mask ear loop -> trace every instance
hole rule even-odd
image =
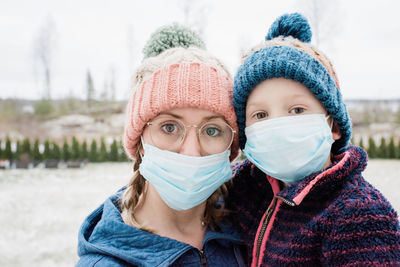
[[[332,131],[334,120],[329,114],[327,117],[326,115],[326,120],[329,120],[327,119],[332,118],[332,122],[331,123],[330,128]]]
[[[140,139],[140,140],[142,144],[143,149],[144,151],[144,143],[145,145],[143,138],[141,134]],[[141,154],[143,153],[139,150],[139,151],[140,156],[143,160],[144,154]]]

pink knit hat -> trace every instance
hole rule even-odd
[[[152,73],[150,77],[139,83],[130,100],[127,107],[127,120],[125,126],[124,144],[125,150],[130,158],[134,159],[137,149],[137,145],[147,122],[156,116],[161,112],[177,108],[193,107],[212,111],[224,116],[228,124],[237,132],[238,128],[236,122],[236,117],[232,103],[232,90],[233,86],[232,79],[219,69],[211,64],[203,62],[187,62],[174,63],[163,67]],[[238,155],[238,135],[235,133],[231,149],[230,159],[233,160]]]

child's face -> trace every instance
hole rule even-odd
[[[328,115],[327,112],[323,106],[307,87],[300,83],[292,80],[281,78],[272,78],[274,79],[269,79],[257,85],[251,93],[248,99],[246,107],[246,126],[249,126],[259,121],[286,116],[296,116],[308,114],[323,114]],[[336,140],[340,138],[340,132],[337,126],[335,124],[332,128],[333,139]],[[327,123],[332,126],[332,118],[328,119]]]

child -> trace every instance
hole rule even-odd
[[[361,148],[348,145],[351,134],[351,122],[340,92],[338,79],[331,63],[323,54],[309,44],[311,40],[311,29],[306,19],[298,13],[282,15],[272,25],[266,37],[266,44],[250,54],[239,68],[234,80],[234,103],[239,129],[239,143],[248,160],[235,166],[233,182],[234,190],[230,193],[229,208],[237,211],[242,231],[247,234],[246,239],[251,266],[400,266],[400,232],[397,214],[383,195],[360,175],[367,165],[367,155]]]

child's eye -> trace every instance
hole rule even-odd
[[[298,114],[303,113],[305,109],[301,107],[296,107],[292,109],[288,112],[291,114]]]
[[[258,112],[254,114],[253,117],[253,118],[258,119],[262,119],[266,117],[267,115],[267,113],[265,112]]]

